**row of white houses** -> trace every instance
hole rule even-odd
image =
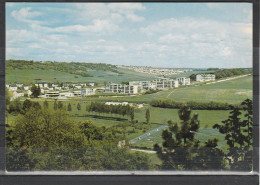
[[[113,93],[132,94],[137,94],[141,92],[145,92],[147,90],[152,89],[156,89],[160,90],[172,88],[178,88],[180,84],[181,85],[190,85],[190,78],[185,77],[181,77],[176,79],[162,78],[151,81],[133,81],[129,82],[129,85],[124,84],[110,83],[105,87],[105,92],[109,93]]]
[[[50,85],[46,82],[38,82],[33,85],[40,87],[41,89],[50,90],[54,90],[69,89],[71,87],[77,89],[81,89],[87,86],[95,86],[95,82],[91,82],[85,83],[87,82],[77,83],[63,83],[61,87],[59,84],[53,83]],[[7,83],[6,84],[6,89],[7,87],[9,91],[15,91],[23,89],[24,90],[28,90],[33,86],[26,85],[22,83],[11,84]]]
[[[34,85],[41,87],[41,97],[47,98],[52,97],[65,98],[69,97],[84,96],[88,96],[93,95],[99,92],[111,93],[128,94],[136,94],[144,92],[151,89],[156,89],[160,90],[173,88],[177,88],[181,85],[190,85],[190,78],[186,77],[180,77],[175,79],[163,78],[158,79],[150,81],[131,81],[128,85],[124,84],[110,83],[103,87],[99,88],[85,87],[88,86],[95,86],[95,82],[83,83],[65,83],[61,86],[54,83],[50,85],[46,82],[38,82]],[[5,84],[6,86],[12,93],[12,99],[25,96],[26,93],[29,97],[32,93],[30,90],[31,86],[25,85],[21,83],[16,83],[16,85]],[[215,81],[215,74],[199,74],[195,76],[197,82],[211,81]],[[19,90],[23,87],[23,91]]]
[[[96,93],[100,90],[96,88],[82,88],[81,90],[77,90],[63,91],[47,91],[39,97],[48,98],[54,97],[61,98],[75,97],[80,96],[88,96],[96,94]]]

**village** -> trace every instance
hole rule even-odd
[[[122,84],[110,82],[103,86],[99,86],[94,82],[69,83],[59,83],[37,82],[34,84],[27,84],[19,83],[11,84],[7,83],[6,87],[11,93],[11,100],[22,97],[29,97],[33,94],[31,90],[33,85],[40,88],[40,93],[39,98],[54,98],[63,99],[75,97],[81,97],[94,95],[99,93],[100,94],[104,93],[105,94],[117,94],[136,95],[140,94],[145,93],[150,90],[165,90],[173,88],[177,88],[180,86],[187,86],[201,82],[210,81],[215,81],[215,74],[196,74],[196,81],[192,83],[189,77],[180,77],[175,79],[165,78],[160,78],[150,81],[131,81],[126,84]]]
[[[172,75],[184,73],[191,71],[193,70],[191,69],[179,69],[163,68],[158,68],[147,66],[129,66],[121,65],[116,67],[125,68],[131,70],[133,70],[137,72],[151,74],[159,76],[170,75]]]

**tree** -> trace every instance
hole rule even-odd
[[[218,129],[220,133],[225,134],[225,139],[228,145],[229,145],[228,152],[226,155],[226,159],[227,159],[232,170],[252,170],[252,100],[247,99],[240,104],[244,107],[243,108],[245,120],[241,120],[242,113],[238,108],[231,106],[231,111],[229,116],[227,120],[222,121],[222,124],[216,124],[212,127]]]
[[[32,104],[32,102],[28,99],[26,99],[23,103],[23,109],[22,107],[23,111],[27,112],[25,111],[27,111],[31,108]]]
[[[191,110],[185,106],[179,110],[179,116],[182,121],[180,124],[182,124],[180,128],[177,123],[172,121],[168,121],[169,129],[164,129],[162,135],[163,140],[162,147],[157,144],[154,145],[154,150],[157,151],[157,155],[162,161],[161,167],[166,170],[174,169],[175,170],[209,170],[224,169],[225,165],[223,158],[224,158],[224,154],[221,150],[217,148],[217,139],[209,139],[208,141],[201,145],[199,140],[194,139],[194,136],[197,132],[199,125],[198,114],[194,114],[191,120],[190,117]]]
[[[35,99],[36,98],[41,94],[41,90],[39,86],[37,86],[33,85],[31,88],[32,95]]]
[[[24,114],[26,115],[21,115],[16,119],[16,123],[13,130],[15,136],[15,140],[13,141],[14,145],[21,147],[39,147],[37,148],[46,147],[50,147],[65,146],[69,147],[78,146],[84,146],[84,136],[80,135],[80,131],[76,124],[73,123],[65,112],[61,110],[53,111],[49,109],[37,109],[36,107],[32,107],[29,111]]]
[[[10,103],[10,93],[8,89],[6,87],[5,89],[5,97],[6,105],[9,105]],[[7,108],[7,107],[6,106],[6,108]]]
[[[57,110],[58,107],[56,99],[54,102],[54,110]]]
[[[49,106],[48,102],[47,101],[46,99],[44,102],[44,108],[48,108]]]
[[[134,112],[134,108],[132,108],[134,107],[130,108],[130,118],[132,123],[134,123],[134,119],[135,115]]]
[[[199,127],[198,114],[195,113],[192,118],[193,119],[190,119],[191,109],[186,105],[179,109],[178,114],[181,121],[182,119],[182,124],[180,132],[177,134],[180,134],[180,137],[184,139],[184,144],[186,144],[187,140],[188,139],[192,141],[194,138],[194,133],[198,131]]]
[[[19,98],[16,98],[18,99],[14,99],[12,102],[11,100],[8,110],[9,113],[13,112],[17,113],[21,113],[22,109],[22,106]]]
[[[40,110],[41,109],[41,105],[37,102],[33,102],[32,105],[33,108],[37,110]]]
[[[67,111],[72,111],[72,108],[70,103],[69,102],[67,109]]]
[[[244,128],[244,132],[247,132],[247,138],[246,142],[248,146],[248,147],[252,146],[252,129],[253,121],[252,123],[253,117],[252,117],[253,115],[252,100],[248,99],[245,100],[245,101],[241,103],[242,107],[245,112],[244,117],[246,118],[243,122],[243,126],[247,127],[246,128],[245,130]]]
[[[80,110],[81,110],[81,106],[79,102],[77,105],[77,109]]]
[[[79,123],[74,122],[64,110],[57,109],[56,111],[49,109],[42,109],[38,110],[32,107],[30,110],[23,115],[19,115],[15,121],[16,124],[8,128],[7,136],[8,140],[7,163],[7,170],[148,170],[150,167],[150,161],[147,154],[141,153],[130,153],[126,147],[118,148],[117,145],[118,141],[122,139],[115,134],[117,132],[116,128],[112,128],[98,127],[93,125],[91,121],[86,121]]]
[[[146,121],[148,125],[150,121],[150,110],[148,108],[146,111]]]
[[[61,101],[59,101],[57,107],[58,109],[62,109],[63,107],[63,105]]]

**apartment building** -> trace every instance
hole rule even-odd
[[[38,82],[34,85],[40,87],[41,88],[48,87],[48,83],[46,82]]]
[[[137,94],[138,92],[138,86],[136,85],[129,85],[119,84],[111,83],[107,85],[105,91],[106,92],[111,93],[115,93],[130,94]]]
[[[138,88],[142,90],[145,89],[145,90],[152,89],[156,89],[156,84],[154,82],[148,81],[132,81],[128,83],[130,84],[128,85],[138,86]]]
[[[83,96],[87,96],[94,95],[96,93],[96,89],[89,88],[85,88],[81,90],[81,95]]]
[[[177,78],[177,79],[180,85],[190,85],[190,78],[186,77],[181,77]]]
[[[162,79],[157,79],[151,82],[155,84],[156,89],[164,89],[173,88],[177,88],[179,86],[179,82],[176,80],[165,78],[160,78]]]

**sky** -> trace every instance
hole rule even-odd
[[[214,67],[225,68],[252,67],[252,4],[248,3],[6,3],[6,59],[20,59],[40,61],[79,62],[107,63],[118,65],[132,65],[177,68],[205,68]]]

